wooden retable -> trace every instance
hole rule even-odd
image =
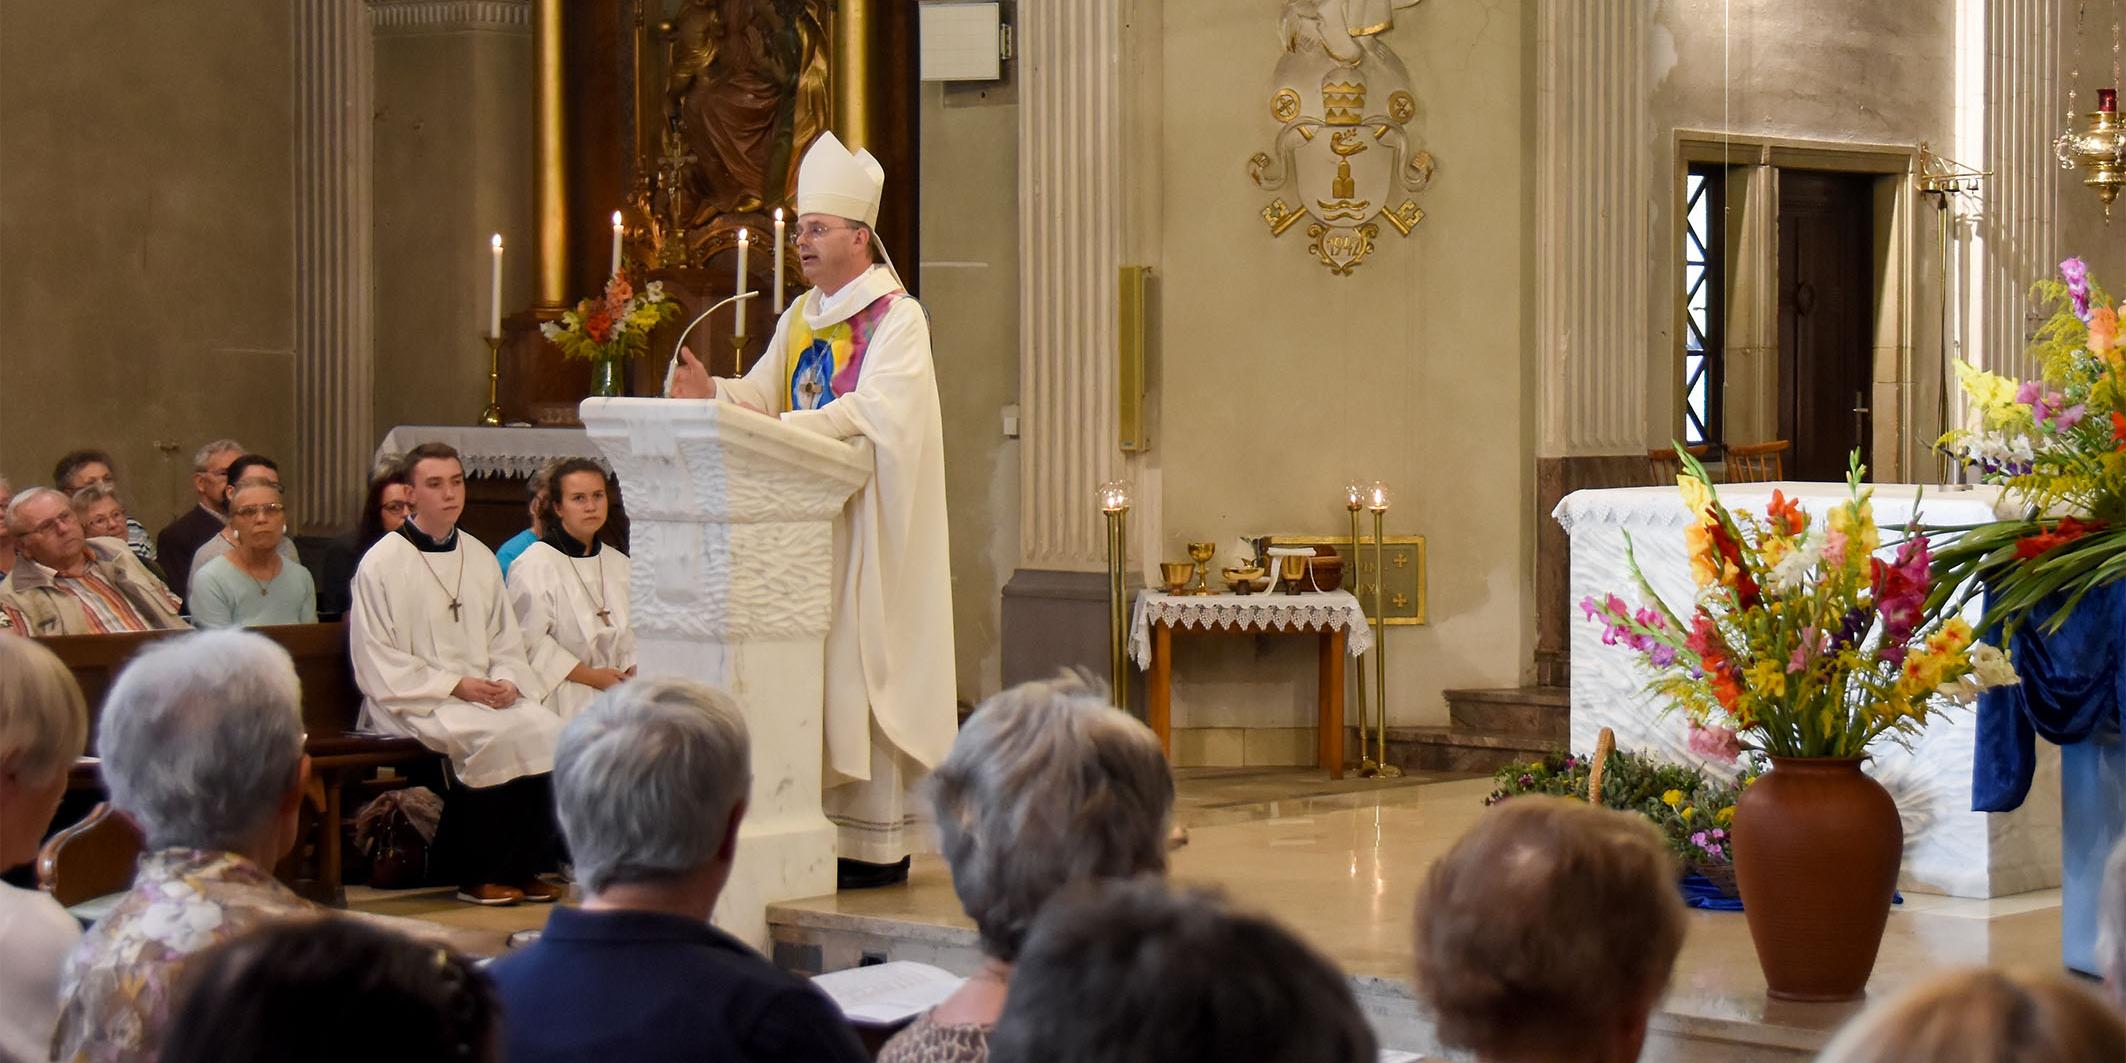
[[[1214,608],[1226,614],[1210,622],[1159,615],[1170,610],[1155,607],[1176,602],[1177,597],[1149,591],[1138,599],[1133,629],[1138,661],[1147,673],[1147,722],[1171,758],[1172,643],[1176,630],[1210,633],[1314,636],[1317,642],[1317,765],[1327,770],[1331,778],[1342,778],[1345,765],[1344,732],[1344,657],[1353,650],[1351,642],[1354,627],[1361,640],[1355,651],[1370,649],[1371,637],[1355,598],[1345,591],[1299,595],[1312,619],[1289,615],[1278,617],[1266,611],[1250,616],[1251,608],[1268,607],[1267,595],[1213,595],[1184,599],[1188,608]],[[1344,616],[1344,623],[1329,622],[1329,615]]]

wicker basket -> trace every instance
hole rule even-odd
[[[1734,866],[1731,862],[1704,862],[1692,861],[1690,869],[1693,873],[1704,878],[1716,887],[1724,898],[1735,898],[1739,896]]]

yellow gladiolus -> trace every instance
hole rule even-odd
[[[1695,518],[1702,522],[1706,517],[1712,506],[1714,498],[1711,489],[1704,481],[1686,474],[1679,474],[1676,481],[1685,504]]]

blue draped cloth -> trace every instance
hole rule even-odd
[[[2010,656],[2022,683],[1988,690],[1980,696],[1972,790],[1974,811],[2005,812],[2021,806],[2030,789],[2035,763],[2036,736],[2061,746],[2119,735],[2126,702],[2126,580],[2097,589],[2083,599],[2057,634],[2045,635],[2039,629],[2060,603],[2058,596],[2043,603],[2015,633]]]

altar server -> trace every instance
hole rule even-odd
[[[426,443],[407,454],[406,465],[413,490],[414,512],[395,533],[384,536],[365,554],[356,571],[349,614],[350,654],[364,699],[364,726],[412,737],[449,758],[455,775],[435,841],[436,856],[458,876],[460,900],[489,905],[555,900],[560,891],[536,877],[553,866],[555,831],[549,781],[561,719],[532,693],[542,686],[524,653],[524,642],[493,555],[482,543],[455,527],[464,504],[464,473],[454,448]]]
[[[875,458],[875,477],[847,503],[836,524],[834,610],[825,650],[826,813],[838,827],[844,888],[902,881],[915,839],[911,788],[951,747],[957,716],[941,419],[926,312],[904,289],[874,231],[884,180],[883,167],[866,151],[850,152],[829,132],[813,144],[800,167],[793,239],[804,275],[814,285],[781,316],[765,354],[743,377],[710,379],[691,352],[683,352],[670,389],[675,397],[707,397],[764,411],[795,427],[838,439],[867,441]]]
[[[564,720],[574,717],[600,693],[634,674],[635,638],[628,621],[629,557],[598,538],[608,522],[610,499],[606,474],[595,462],[579,458],[560,463],[551,473],[540,501],[537,523],[546,530],[541,539],[526,548],[506,575],[509,593],[537,682],[534,692]]]

